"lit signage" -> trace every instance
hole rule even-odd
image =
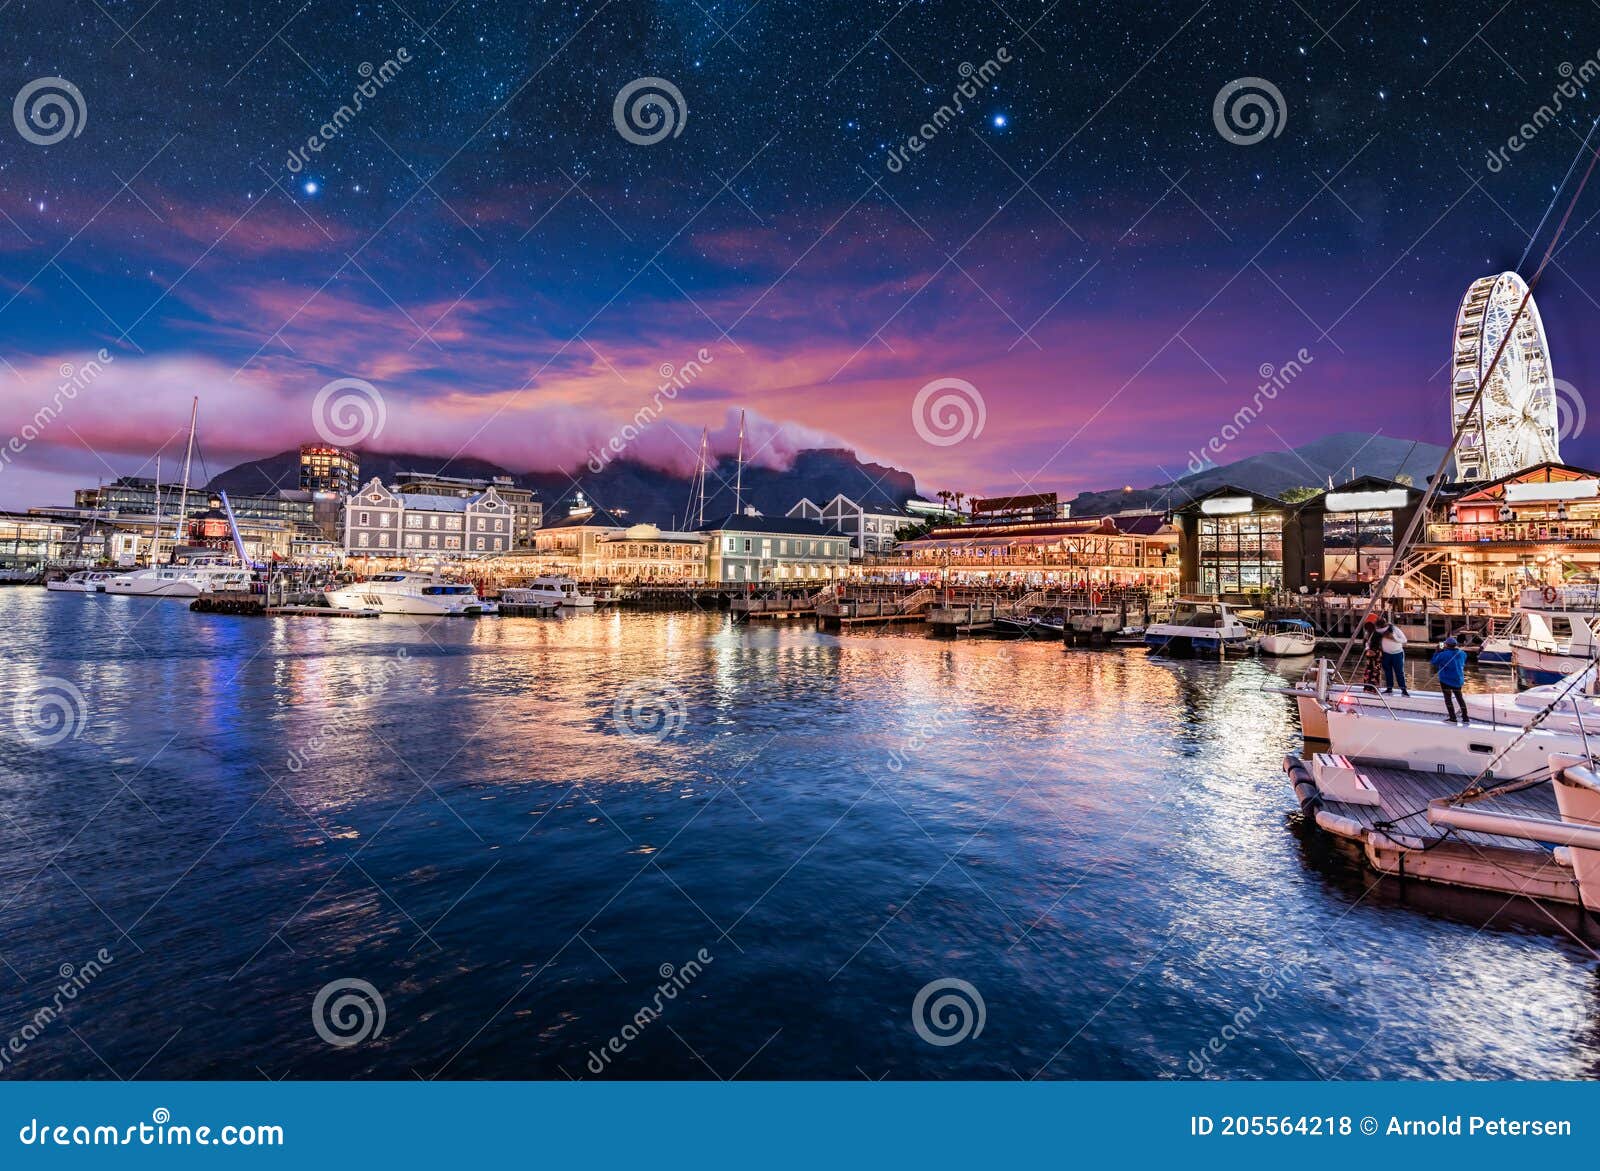
[[[1550,482],[1510,483],[1505,486],[1505,502],[1514,503],[1548,502],[1570,500],[1591,499],[1600,494],[1600,481],[1592,478]]]
[[[1405,507],[1408,501],[1407,489],[1397,489],[1354,492],[1331,492],[1326,495],[1326,511],[1336,513],[1363,511],[1391,510]]]
[[[1245,496],[1229,496],[1227,497],[1213,497],[1202,501],[1200,507],[1202,512],[1209,515],[1237,515],[1252,512],[1253,503],[1252,498]]]

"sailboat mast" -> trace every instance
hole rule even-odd
[[[196,395],[192,401],[191,418],[186,452],[183,468],[178,516],[175,526],[174,540],[178,542],[183,540],[183,527],[186,515],[186,504],[193,452],[195,440],[198,403]]]
[[[705,522],[706,480],[709,468],[709,435],[708,428],[703,428],[699,456],[698,478],[696,492],[696,526],[702,526]]]
[[[745,411],[741,409],[738,439],[735,493],[735,514],[738,515],[743,513],[742,498],[742,477],[743,455],[745,432]]]
[[[161,457],[159,452],[156,457],[155,482],[155,519],[154,532],[150,556],[151,566],[158,564],[162,522],[161,469]]]

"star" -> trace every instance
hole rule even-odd
[[[303,185],[303,191],[308,195],[315,195],[319,190],[319,184],[314,180],[307,180]]]
[[[1008,123],[1008,117],[1003,113],[996,113],[991,119],[993,126],[998,129],[1004,129]]]

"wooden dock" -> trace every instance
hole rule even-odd
[[[1382,804],[1372,805],[1326,799],[1317,784],[1309,761],[1288,756],[1283,765],[1307,815],[1325,832],[1358,848],[1369,866],[1384,875],[1570,905],[1583,906],[1569,851],[1502,835],[1433,825],[1428,818],[1429,804],[1458,794],[1465,780],[1459,776],[1406,770],[1353,762],[1376,792]],[[1547,780],[1530,787],[1477,801],[1470,807],[1492,813],[1560,821],[1553,785]]]

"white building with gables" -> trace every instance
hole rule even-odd
[[[392,557],[488,557],[510,553],[514,540],[514,509],[492,487],[470,496],[403,493],[373,478],[348,499],[345,510],[344,545],[347,556]]]

